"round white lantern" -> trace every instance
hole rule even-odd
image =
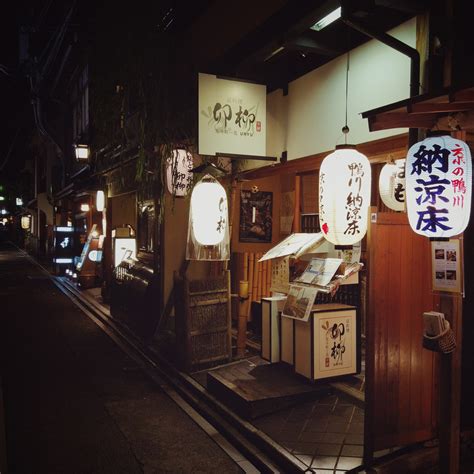
[[[319,214],[321,231],[327,240],[336,245],[352,245],[358,242],[365,236],[367,229],[367,223],[368,209],[370,205],[371,185],[371,170],[370,163],[366,156],[360,153],[351,145],[336,146],[335,151],[326,157],[321,164],[319,180]]]
[[[472,167],[470,150],[466,143],[447,135],[430,137],[414,145],[409,149],[406,165],[406,199],[407,209],[410,225],[416,233],[433,238],[445,238],[460,234],[466,229],[470,217],[472,186]]]
[[[384,204],[389,208],[396,211],[404,211],[405,207],[405,159],[395,160],[395,163],[388,163],[383,166],[379,178],[379,190],[381,198]]]
[[[30,229],[31,221],[30,216],[22,216],[21,219],[21,228],[25,230],[26,230]]]
[[[191,199],[190,208],[192,228],[194,236],[197,242],[202,245],[207,246],[217,245],[223,240],[227,233],[226,231],[228,223],[228,209],[226,192],[222,185],[214,178],[210,175],[206,175],[196,184],[192,192]]]
[[[188,190],[191,186],[193,177],[192,171],[193,167],[193,157],[191,153],[183,149],[176,149],[172,151],[172,156],[168,158],[166,164],[167,188],[169,193],[178,197],[182,197],[187,195]]]
[[[98,212],[102,212],[104,210],[105,206],[105,195],[104,191],[100,190],[96,192],[96,209]]]

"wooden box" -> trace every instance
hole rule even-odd
[[[357,336],[356,309],[352,306],[340,304],[323,304],[314,306],[308,322],[294,320],[294,362],[295,372],[302,375],[311,380],[315,380],[357,373]]]
[[[262,340],[261,357],[266,360],[272,363],[280,361],[280,310],[281,302],[285,301],[286,297],[281,297],[275,296],[262,298]]]
[[[280,330],[280,360],[291,365],[295,364],[294,363],[294,326],[295,320],[291,318],[285,317],[281,315]]]

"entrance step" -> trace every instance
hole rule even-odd
[[[248,419],[253,419],[265,414],[269,414],[301,402],[317,399],[331,393],[331,387],[325,383],[312,383],[294,373],[292,368],[283,363],[270,364],[260,359],[258,365],[248,359],[207,372],[207,389],[216,397],[242,417]]]

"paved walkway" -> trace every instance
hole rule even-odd
[[[230,473],[242,471],[187,415],[144,375],[142,371],[92,322],[24,255],[8,244],[0,243],[0,376],[3,395],[7,444],[6,454],[10,473],[18,474],[149,473]]]

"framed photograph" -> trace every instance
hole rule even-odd
[[[271,243],[272,239],[272,220],[273,192],[259,191],[241,190],[240,213],[239,242],[266,243]]]
[[[432,247],[432,282],[434,291],[441,291],[459,293],[462,291],[462,283],[460,245],[459,239],[451,239],[448,241],[434,241],[431,243]]]

